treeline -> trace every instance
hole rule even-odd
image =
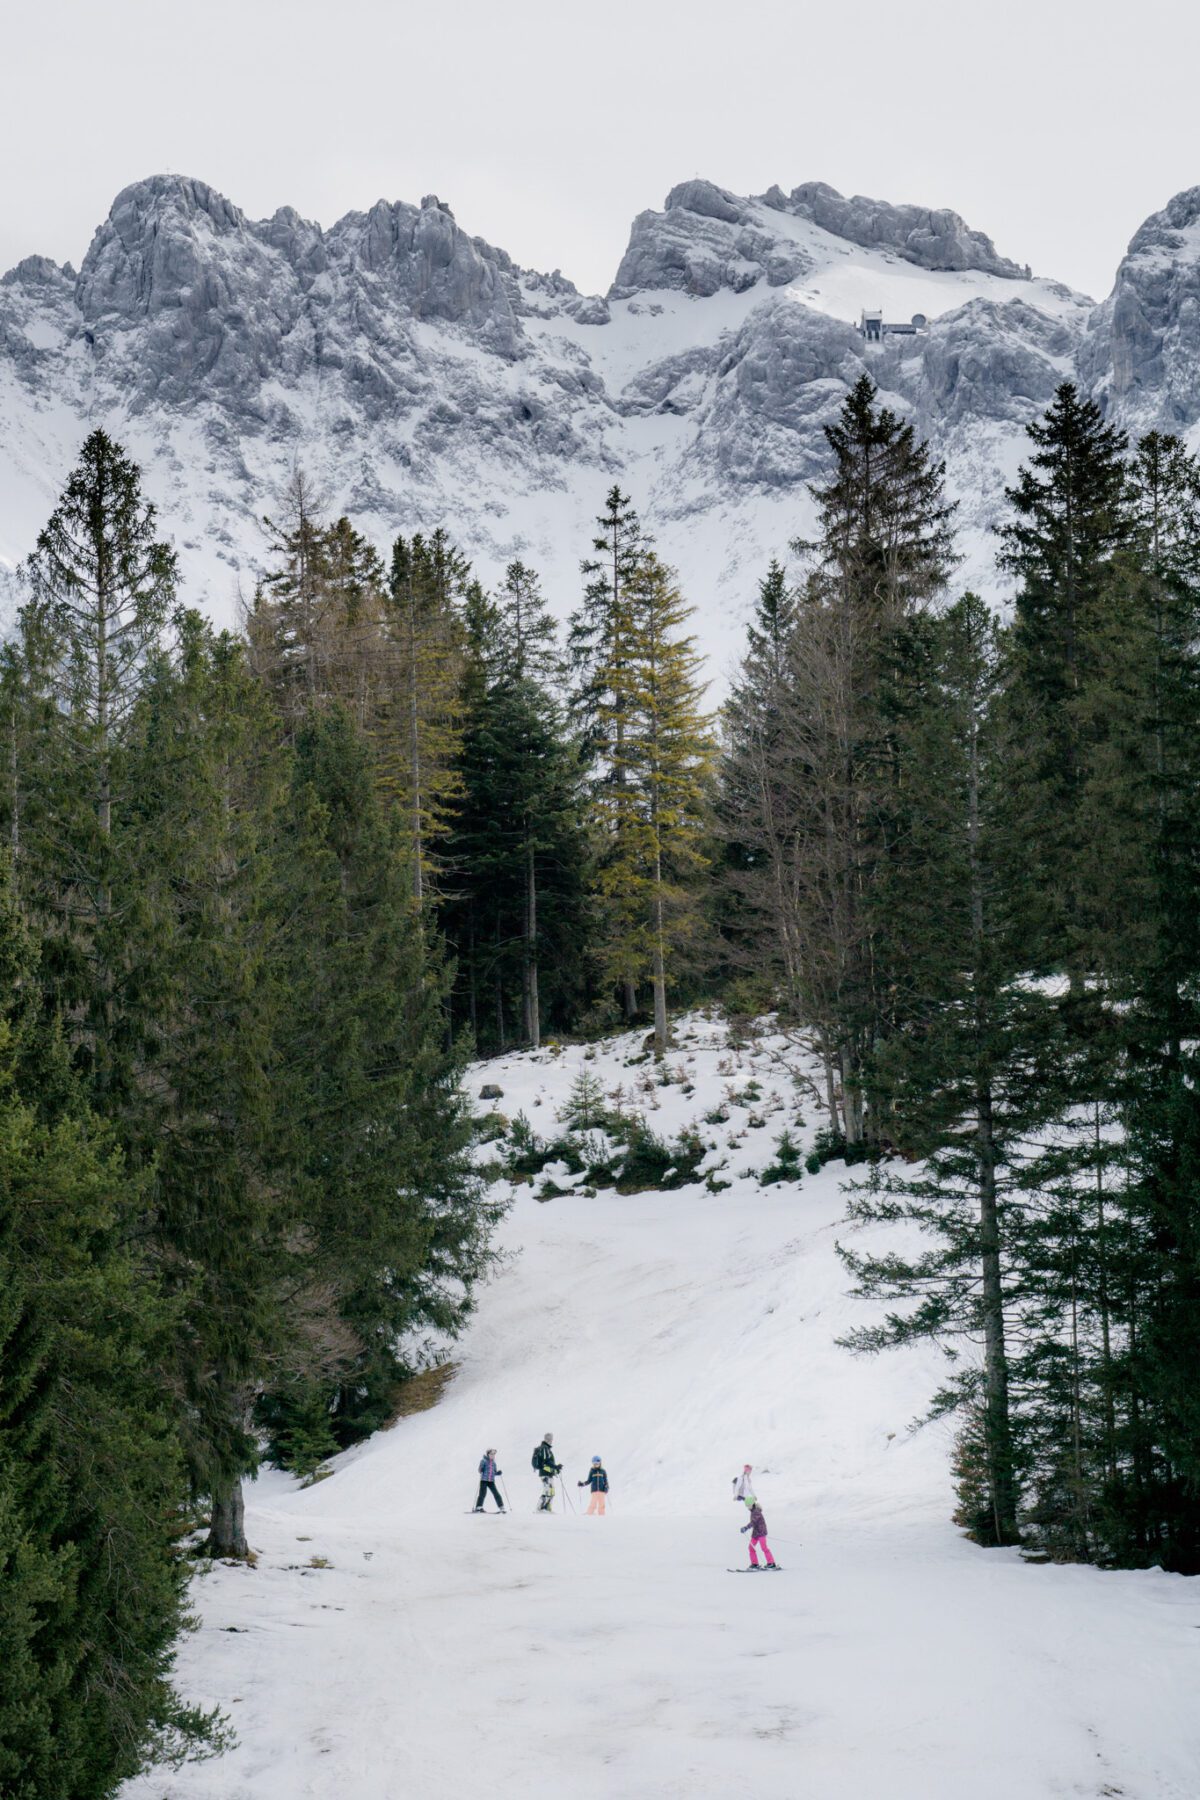
[[[174,1643],[185,1621],[187,1552],[246,1557],[241,1485],[268,1434],[277,1459],[303,1471],[382,1421],[423,1335],[457,1330],[488,1260],[492,1212],[470,1169],[469,1128],[446,1017],[449,970],[434,924],[415,900],[450,790],[412,776],[383,725],[380,673],[363,660],[355,623],[364,574],[362,543],[341,526],[322,539],[322,605],[292,604],[282,578],[266,591],[247,643],[178,606],[176,566],[132,465],[101,431],[92,436],[25,569],[28,598],[0,666],[3,849],[0,865],[0,1791],[13,1800],[81,1800],[108,1795],[147,1760],[218,1747],[223,1726],[183,1706],[170,1685]],[[415,610],[437,607],[447,548],[438,540],[397,559],[399,589]],[[427,662],[410,684],[422,757],[435,742],[440,672],[432,636],[418,633]]]
[[[1200,467],[1176,439],[1153,433],[1132,448],[1070,384],[1029,432],[1030,454],[1006,500],[996,549],[1016,588],[1012,619],[1000,625],[974,594],[953,597],[953,518],[939,466],[862,379],[829,435],[834,472],[817,491],[818,536],[798,546],[798,580],[774,565],[762,586],[747,653],[729,705],[720,798],[725,840],[721,926],[731,964],[808,1037],[823,1069],[828,1144],[872,1165],[851,1201],[855,1218],[904,1226],[887,1253],[842,1252],[862,1291],[891,1302],[886,1324],[851,1340],[866,1351],[930,1336],[956,1359],[936,1409],[960,1409],[959,1518],[983,1542],[1035,1544],[1052,1556],[1200,1571],[1200,1019]]]
[[[412,898],[447,950],[453,975],[448,1004],[452,1029],[481,1054],[540,1044],[544,1034],[652,1019],[659,1050],[667,1044],[667,988],[702,980],[705,971],[703,874],[712,853],[715,742],[677,577],[659,559],[626,495],[611,489],[584,570],[586,591],[563,644],[535,572],[518,559],[489,596],[443,528],[395,542],[387,563],[347,519],[322,521],[303,476],[296,476],[281,520],[270,526],[273,568],[259,585],[246,620],[251,663],[288,715],[318,694],[337,698],[372,751],[380,799],[410,845]]]

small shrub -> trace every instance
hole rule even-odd
[[[817,1131],[813,1148],[806,1159],[805,1166],[809,1173],[817,1174],[827,1162],[845,1155],[846,1141],[843,1135],[824,1125]]]
[[[587,1132],[601,1128],[605,1124],[606,1113],[604,1092],[599,1078],[587,1069],[581,1069],[573,1083],[567,1100],[557,1117],[571,1129]]]
[[[776,1141],[775,1159],[762,1173],[759,1178],[762,1185],[773,1185],[784,1182],[800,1181],[803,1170],[803,1159],[799,1148],[786,1128]]]
[[[475,1141],[480,1144],[492,1143],[507,1136],[511,1122],[502,1114],[494,1110],[477,1118],[474,1127]]]

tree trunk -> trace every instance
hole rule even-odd
[[[1104,1415],[1104,1460],[1106,1476],[1109,1482],[1115,1485],[1117,1477],[1115,1390],[1111,1338],[1111,1307],[1109,1291],[1107,1229],[1102,1156],[1101,1110],[1098,1102],[1094,1104],[1095,1183],[1097,1200],[1097,1231],[1098,1293],[1101,1330],[1102,1360],[1102,1391]]]
[[[240,1477],[235,1477],[232,1481],[212,1493],[210,1532],[206,1547],[210,1556],[245,1560],[250,1555],[244,1529],[244,1496]]]
[[[506,1049],[501,946],[499,923],[497,918],[495,930],[495,952],[494,985],[498,1051],[502,1053]]]
[[[980,1242],[984,1337],[984,1425],[989,1491],[996,1542],[1001,1545],[1019,1543],[1004,1317],[996,1178],[997,1159],[990,1088],[982,1085],[976,1095],[977,1156],[979,1171]]]
[[[825,1079],[826,1103],[829,1119],[830,1129],[835,1136],[842,1136],[842,1121],[838,1105],[835,1069],[827,1038],[822,1033],[820,1040]]]
[[[654,912],[654,938],[652,968],[654,1014],[654,1033],[655,1055],[660,1058],[665,1054],[668,1040],[668,1025],[665,986],[665,959],[663,909],[661,893],[661,868],[656,858]]]
[[[525,1005],[525,1026],[527,1042],[534,1049],[540,1048],[540,1016],[537,945],[537,894],[535,861],[532,845],[527,843],[526,864],[526,908],[523,982]]]
[[[857,1082],[856,1070],[852,1052],[846,1046],[841,1050],[842,1106],[845,1128],[845,1138],[848,1145],[861,1144],[863,1137],[863,1097]]]
[[[985,1070],[976,1070],[975,1103],[984,1335],[984,1427],[989,1489],[996,1542],[1002,1545],[1019,1542],[1002,1280],[1000,1223],[997,1199],[998,1146],[996,1140],[992,1085]],[[970,721],[968,799],[968,839],[971,917],[972,967],[978,977],[986,955],[985,909],[981,852],[979,718],[976,708]],[[976,1038],[987,1038],[987,1008],[976,980]]]

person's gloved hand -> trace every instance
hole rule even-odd
[[[577,1486],[582,1488],[586,1483],[582,1480],[577,1482]]]
[[[748,1524],[740,1528],[740,1534],[744,1534],[752,1528]]]

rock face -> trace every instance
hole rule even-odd
[[[1082,363],[1094,387],[1124,424],[1141,431],[1154,428],[1173,433],[1187,432],[1200,416],[1200,186],[1178,194],[1164,210],[1151,216],[1136,233],[1118,270],[1113,293],[1096,314]]]
[[[847,199],[827,184],[817,182],[799,185],[785,200],[778,189],[771,189],[770,204],[811,220],[833,235],[863,246],[892,250],[907,260],[933,271],[981,271],[1005,278],[1028,277],[1029,271],[998,255],[990,238],[969,228],[958,214],[946,209],[932,210],[910,205],[893,205],[857,195]]]
[[[745,198],[697,178],[673,188],[662,210],[639,214],[608,297],[582,295],[560,274],[529,271],[460,226],[441,199],[379,203],[323,229],[287,208],[256,222],[201,181],[157,175],[122,192],[76,271],[32,255],[0,279],[0,573],[27,553],[91,422],[105,422],[139,459],[180,550],[189,595],[226,617],[262,561],[261,521],[299,460],[325,491],[328,508],[349,510],[375,537],[445,522],[489,578],[515,553],[540,566],[561,613],[574,604],[592,516],[613,479],[633,494],[699,608],[698,630],[718,665],[732,652],[761,566],[811,523],[808,485],[828,467],[824,429],[863,370],[933,444],[960,499],[967,579],[995,588],[994,556],[986,535],[1023,448],[1023,430],[1067,377],[1079,380],[1123,426],[1200,435],[1200,188],[1182,193],[1135,234],[1109,299],[1100,306],[1018,266],[951,212],[844,197],[820,182]],[[902,326],[915,314],[927,322],[868,342],[856,327],[864,308]]]

